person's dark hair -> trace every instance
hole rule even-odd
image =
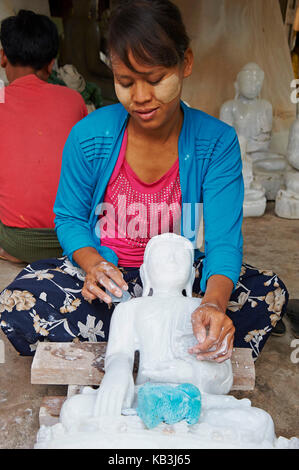
[[[37,14],[29,10],[20,10],[18,14],[4,19],[1,24],[0,35],[0,39],[5,54],[12,65],[17,66],[28,66],[37,71],[42,69],[47,65],[57,56],[59,48],[59,37],[56,25],[46,16]]]
[[[167,67],[171,67],[175,66],[183,61],[185,52],[189,46],[190,40],[186,31],[179,8],[168,0],[125,0],[112,12],[108,32],[108,47],[110,54],[115,53],[127,67],[134,71],[128,56],[129,51],[131,51],[136,61],[148,65],[159,65]]]

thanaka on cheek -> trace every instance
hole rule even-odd
[[[117,83],[115,83],[115,90],[117,97],[122,105],[127,109],[129,109],[131,106],[132,105],[131,100],[131,93],[129,88],[125,88],[119,84]]]
[[[159,83],[153,87],[153,93],[157,101],[163,104],[168,104],[180,95],[181,89],[181,83],[178,75],[174,73],[164,79]],[[130,109],[133,103],[132,102],[131,89],[123,87],[121,84],[115,82],[115,88],[116,94],[119,100],[123,105],[126,109]]]
[[[181,89],[181,83],[178,75],[174,73],[168,77],[162,80],[159,84],[155,86],[155,96],[158,101],[164,104],[168,104],[180,95]]]

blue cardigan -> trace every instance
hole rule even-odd
[[[239,143],[235,130],[225,123],[201,111],[189,107],[181,102],[184,118],[178,145],[180,182],[182,195],[182,211],[181,234],[190,239],[195,245],[199,226],[198,213],[199,203],[203,203],[205,246],[205,255],[200,289],[205,292],[207,279],[214,274],[222,274],[231,279],[235,287],[239,277],[242,261],[242,249],[243,245],[242,230],[244,187]],[[54,208],[56,232],[65,255],[76,265],[72,257],[74,251],[84,247],[94,247],[105,258],[117,266],[118,262],[117,254],[109,248],[101,246],[97,221],[107,185],[116,164],[129,115],[121,103],[98,109],[77,123],[72,129],[64,147],[60,180]],[[193,226],[190,231],[190,214],[193,214]]]

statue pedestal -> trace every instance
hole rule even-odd
[[[64,402],[60,417],[60,422],[49,426],[42,426],[39,430],[34,448],[40,449],[167,449],[252,449],[299,448],[299,439],[295,438],[287,439],[283,437],[276,438],[272,417],[263,410],[251,406],[250,400],[246,399],[238,400],[231,396],[222,396],[202,395],[202,406],[198,423],[189,426],[185,420],[172,425],[161,423],[153,429],[147,429],[134,408],[124,409],[122,415],[112,418],[104,417],[100,420],[93,416],[93,408],[97,391],[89,387],[85,387],[79,394],[73,396]]]
[[[243,217],[259,217],[263,215],[266,208],[266,204],[267,200],[265,196],[265,190],[262,185],[254,181],[253,168],[253,164],[251,160],[247,155],[247,139],[243,136],[239,135],[238,137],[240,146],[242,160],[242,164],[243,168],[242,170],[244,182],[244,188],[245,190],[243,208]]]
[[[278,193],[276,198],[275,207],[275,214],[279,217],[290,219],[299,219],[299,171],[297,172],[287,173],[285,179],[286,185],[286,189],[281,189]]]
[[[245,194],[243,208],[243,217],[259,217],[263,215],[265,211],[266,207],[267,200],[265,196],[265,190],[259,185],[254,185],[254,182],[250,188],[245,188]]]
[[[261,153],[262,158],[253,162],[253,167],[254,181],[262,185],[265,189],[266,200],[274,201],[279,190],[283,187],[284,183],[285,173],[287,171],[288,167],[287,163],[285,159],[282,155],[272,153],[268,153],[264,152],[266,153]]]
[[[275,212],[280,217],[290,219],[299,219],[299,119],[295,120],[290,129],[287,151],[287,158],[288,166],[284,180],[285,185],[277,194],[275,206]]]

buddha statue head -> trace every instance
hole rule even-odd
[[[173,233],[166,233],[153,237],[147,244],[144,255],[144,261],[140,269],[140,273],[143,286],[143,296],[148,296],[152,288],[154,294],[161,293],[178,294],[185,290],[187,297],[192,297],[192,288],[195,276],[195,270],[193,266],[194,258],[194,248],[192,244],[188,239]]]
[[[237,96],[242,96],[250,100],[257,98],[260,95],[263,84],[264,78],[264,73],[262,69],[255,63],[247,63],[243,68],[237,75],[237,81],[235,85],[237,92]]]

